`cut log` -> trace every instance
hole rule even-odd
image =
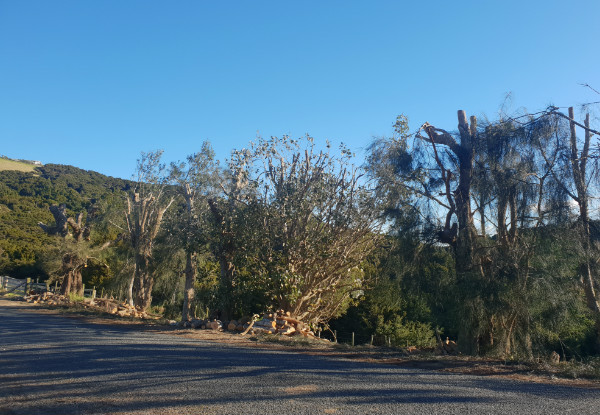
[[[243,336],[247,334],[252,328],[254,325],[255,322],[256,321],[252,320],[246,329],[240,334]]]

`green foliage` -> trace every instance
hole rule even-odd
[[[595,352],[594,316],[587,306],[579,278],[582,263],[591,262],[596,279],[598,254],[584,250],[569,193],[574,193],[566,143],[564,125],[548,118],[521,124],[509,119],[477,127],[474,144],[473,180],[470,186],[472,230],[457,225],[456,201],[460,155],[446,146],[459,143],[463,136],[436,129],[438,143],[430,136],[410,134],[406,117],[397,118],[394,137],[374,141],[367,159],[369,178],[351,164],[352,154],[343,146],[338,154],[317,150],[310,136],[297,141],[288,137],[260,139],[247,150],[234,151],[226,171],[220,169],[208,142],[184,163],[172,163],[168,176],[158,152],[146,154],[147,168],[142,163],[136,189],[149,203],[158,190],[166,203],[175,199],[160,228],[153,226],[151,242],[136,254],[146,258],[143,271],[152,282],[154,303],[170,318],[178,318],[183,307],[186,267],[192,257],[196,275],[186,292],[195,292],[190,310],[204,317],[237,317],[282,308],[315,325],[328,322],[341,338],[355,332],[357,343],[367,343],[372,335],[388,336],[396,346],[430,346],[434,339],[434,327],[453,339],[460,336],[475,345],[474,352],[502,355],[507,358],[546,356],[551,349],[577,360]],[[81,248],[80,256],[88,258],[82,274],[85,285],[125,293],[134,271],[136,242],[148,237],[128,230],[124,215],[133,186],[130,182],[67,166],[47,165],[30,172],[0,171],[0,273],[20,277],[60,278],[61,254]],[[69,217],[83,211],[92,229],[90,245],[79,248],[44,233],[37,222],[52,223],[49,205],[65,203]],[[458,251],[456,241],[467,232],[472,238],[471,250]],[[563,168],[551,172],[553,153]],[[592,226],[592,242],[598,243],[597,227]],[[100,249],[109,240],[110,248]]]
[[[47,279],[55,269],[44,265],[51,252],[58,243],[56,239],[49,236],[38,227],[38,222],[53,224],[53,217],[48,209],[51,205],[64,203],[70,216],[82,211],[89,212],[87,221],[96,224],[95,220],[102,216],[103,207],[108,202],[113,206],[118,206],[122,192],[129,187],[128,182],[69,166],[48,164],[42,167],[38,167],[32,172],[0,171],[0,273],[20,278],[29,277]],[[92,240],[98,245],[115,235],[108,232],[101,232],[93,227]]]

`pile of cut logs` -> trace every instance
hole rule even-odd
[[[301,335],[305,337],[317,338],[312,330],[311,331],[308,325],[297,319],[292,317],[289,312],[280,311],[276,313],[270,313],[263,315],[262,319],[255,318],[253,319],[246,318],[241,320],[232,320],[228,322],[222,322],[218,320],[200,320],[196,319],[183,323],[184,327],[199,329],[226,330],[239,332],[243,335],[248,334],[277,334],[289,336]]]
[[[72,302],[69,297],[63,295],[50,292],[44,292],[42,293],[33,293],[24,297],[25,301],[35,303],[40,303],[52,306],[59,305],[68,305],[79,304],[85,308],[106,312],[123,317],[132,317],[150,319],[157,319],[161,317],[153,315],[146,312],[139,307],[133,307],[128,304],[112,299],[104,298],[85,298],[80,302]]]

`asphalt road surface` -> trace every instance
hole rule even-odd
[[[600,414],[600,390],[565,387],[414,369],[282,352],[243,348],[123,327],[87,323],[63,316],[43,314],[0,300],[0,415],[15,414],[346,414]]]

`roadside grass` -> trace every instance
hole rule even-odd
[[[591,357],[589,358],[585,358],[581,361],[575,361],[561,362],[551,366],[551,370],[555,372],[556,376],[572,379],[579,379],[600,380],[600,357]]]
[[[298,335],[294,336],[288,336],[273,334],[257,334],[252,337],[256,338],[256,341],[263,343],[269,343],[274,344],[283,345],[296,348],[300,347],[313,348],[322,347],[324,346],[329,347],[332,345],[329,343],[325,343],[324,341]]]
[[[13,300],[19,300],[23,298],[23,294],[16,293],[12,292],[11,293],[7,293],[6,290],[0,290],[0,297],[4,298],[2,299]]]

